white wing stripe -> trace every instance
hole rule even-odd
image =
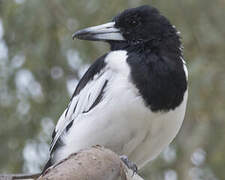
[[[84,112],[88,111],[95,102],[99,96],[99,95],[104,87],[105,83],[109,80],[113,72],[107,71],[107,74],[104,68],[102,71],[94,76],[93,80],[90,80],[86,85],[80,92],[80,93],[75,96],[71,101],[70,105],[68,106],[68,110],[67,112],[67,108],[61,116],[56,126],[56,134],[51,146],[50,150],[51,152],[53,148],[58,139],[62,134],[70,122],[74,120],[75,122],[73,123],[76,123],[76,119],[78,115],[82,114]]]

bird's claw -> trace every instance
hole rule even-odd
[[[133,171],[133,175],[132,175],[133,177],[135,173],[136,175],[138,171],[138,168],[136,164],[129,160],[127,156],[126,155],[122,155],[121,157],[120,155],[120,158],[124,163],[127,167]]]

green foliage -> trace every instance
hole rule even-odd
[[[81,1],[75,0],[0,0],[0,136],[0,173],[17,173],[23,171],[38,171],[48,156],[48,146],[53,126],[67,105],[71,93],[84,70],[85,64],[93,62],[93,60],[107,51],[103,43],[76,41],[72,41],[71,35],[78,29],[107,22],[115,15],[124,9],[145,4],[149,4],[156,7],[173,22],[180,31],[183,38],[185,57],[189,71],[189,100],[185,122],[178,136],[171,146],[156,160],[150,164],[143,173],[148,177],[155,180],[161,179],[170,180],[180,179],[184,180],[195,179],[224,179],[225,175],[224,169],[225,165],[225,100],[224,96],[225,88],[225,49],[225,26],[224,21],[225,1],[221,0],[212,1],[208,0],[188,1],[180,0],[168,1],[126,0],[122,1],[86,0]]]

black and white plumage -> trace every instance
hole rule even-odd
[[[88,70],[79,82],[68,106],[58,121],[54,132],[50,150],[51,156],[45,168],[61,160],[71,154],[85,148],[98,144],[111,149],[120,155],[127,155],[130,160],[137,164],[139,168],[143,167],[146,163],[153,159],[174,139],[180,128],[184,118],[187,100],[187,70],[182,56],[180,39],[174,26],[154,8],[149,6],[142,6],[140,7],[126,10],[117,16],[110,22],[106,24],[85,29],[77,32],[73,36],[80,39],[93,40],[99,40],[107,42],[111,45],[111,51],[98,59],[95,62]]]

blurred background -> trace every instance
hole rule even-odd
[[[177,28],[181,33],[184,49],[184,53],[189,71],[189,99],[185,121],[179,134],[170,146],[142,172],[146,179],[159,180],[225,180],[225,174],[225,39],[225,0],[173,0],[169,1],[161,0],[115,0],[111,1],[99,0],[38,0],[0,0],[0,173],[39,172],[48,157],[48,150],[52,131],[57,120],[66,107],[79,79],[92,61],[109,50],[102,42],[72,41],[71,34],[81,28],[101,24],[109,21],[116,14],[127,8],[147,4],[157,7]]]

